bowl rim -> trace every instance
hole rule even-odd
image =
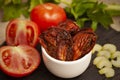
[[[79,59],[72,61],[64,61],[56,59],[50,56],[42,46],[41,45],[42,55],[44,54],[44,55],[48,58],[56,63],[65,64],[71,64],[69,65],[74,64],[75,64],[80,62],[84,60],[89,57],[90,57],[90,61],[92,56],[92,55],[91,51]]]

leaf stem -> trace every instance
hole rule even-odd
[[[42,4],[45,2],[43,0],[39,0],[39,3]]]
[[[112,5],[107,5],[106,11],[107,10],[116,10],[120,11],[120,5],[114,4],[116,5],[114,5],[110,4]]]
[[[69,7],[71,7],[71,2],[64,0],[60,0],[60,2],[68,6]],[[71,0],[71,1],[72,1],[73,0]]]
[[[120,5],[116,4],[111,4],[107,5],[108,6],[104,9],[107,11],[113,16],[120,16]]]

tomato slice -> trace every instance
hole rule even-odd
[[[25,20],[16,19],[11,21],[10,21],[7,27],[6,32],[6,41],[8,45],[13,45],[26,44],[31,46],[35,46],[38,40],[37,37],[38,39],[38,35],[39,33],[37,24],[31,21]]]
[[[34,48],[30,46],[26,45],[21,45],[17,46],[5,46],[0,48],[0,69],[4,72],[10,76],[17,77],[22,77],[27,75],[31,73],[39,66],[41,59],[38,51]]]

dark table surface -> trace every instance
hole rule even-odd
[[[0,73],[0,80],[65,80],[61,78],[59,78],[50,73],[46,68],[42,60],[41,63],[39,67],[31,74],[25,77],[21,78],[15,78],[5,75],[1,70]],[[98,70],[93,64],[93,60],[95,57],[95,53],[92,57],[91,63],[90,64],[87,70],[81,75],[80,75],[77,77],[70,79],[64,79],[67,80],[120,80],[120,69],[118,68],[114,68],[115,70],[115,76],[111,78],[108,79],[103,76],[105,75],[100,75],[98,74]],[[99,26],[96,31],[96,33],[98,36],[97,44],[98,43],[102,45],[106,43],[111,43],[116,45],[117,46],[117,50],[120,50],[120,32],[117,32],[110,28],[108,30],[104,28],[101,26]],[[37,46],[37,48],[40,48],[40,46]],[[3,45],[5,45],[4,42]]]

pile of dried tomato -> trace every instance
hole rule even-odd
[[[96,42],[97,37],[93,30],[90,28],[80,29],[79,27],[74,21],[70,20],[67,20],[63,22],[56,26],[51,27],[41,34],[39,38],[40,43],[45,49],[49,55],[59,60],[66,61],[71,61],[76,60],[82,57],[86,54],[89,53],[94,46]]]

